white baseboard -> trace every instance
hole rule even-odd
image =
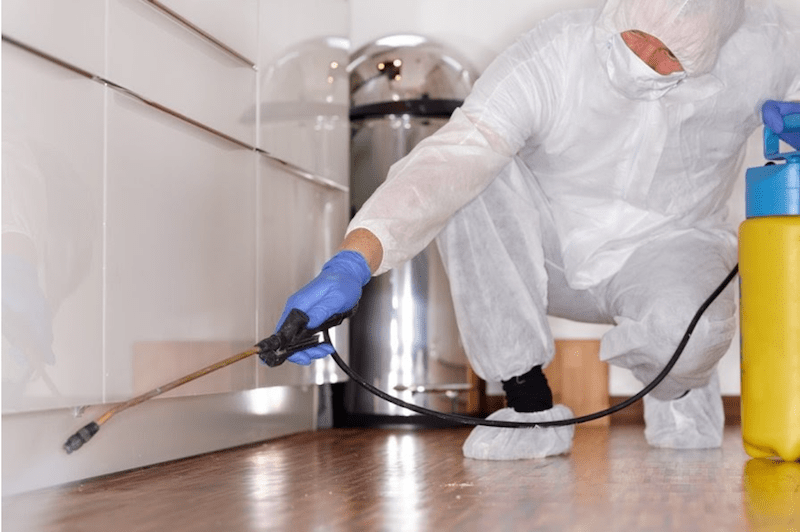
[[[318,387],[280,386],[231,393],[172,398],[158,398],[121,412],[110,419],[91,440],[69,456],[62,447],[67,438],[105,412],[111,405],[90,406],[77,418],[73,409],[63,409],[2,415],[2,496],[6,496],[219,450],[313,429],[316,424]]]

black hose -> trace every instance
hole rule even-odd
[[[661,382],[676,364],[687,344],[702,315],[718,296],[722,293],[738,272],[738,263],[718,287],[699,308],[690,323],[682,339],[668,363],[660,373],[651,382],[635,395],[607,409],[586,415],[563,420],[535,422],[520,422],[491,420],[456,414],[449,414],[429,409],[403,401],[371,385],[347,366],[335,350],[331,355],[338,366],[354,381],[371,393],[389,402],[417,413],[467,425],[478,425],[507,428],[523,428],[565,426],[587,422],[612,414],[633,404],[641,399]],[[326,342],[332,345],[327,328],[323,333]]]

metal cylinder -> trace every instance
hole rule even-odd
[[[405,264],[371,280],[364,290],[357,314],[351,320],[350,362],[353,369],[371,383],[405,401],[437,410],[464,412],[464,392],[469,391],[467,360],[459,337],[447,278],[435,244],[431,244],[420,254]],[[348,68],[351,91],[351,203],[354,214],[384,180],[391,165],[407,154],[421,141],[445,124],[453,110],[460,105],[470,90],[475,78],[474,70],[460,57],[440,44],[418,35],[400,35],[383,38],[363,47],[353,54]],[[351,421],[362,425],[397,423],[423,424],[425,420],[411,412],[375,397],[351,382],[346,389],[345,408]]]

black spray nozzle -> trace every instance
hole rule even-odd
[[[99,425],[93,421],[82,428],[67,440],[63,447],[68,454],[70,454],[81,447],[85,443],[89,441],[99,430]]]
[[[306,313],[296,308],[292,309],[278,331],[255,345],[260,349],[259,358],[270,367],[275,367],[281,364],[292,354],[323,343],[316,335],[340,324],[347,318],[356,313],[356,306],[348,311],[334,315],[318,327],[311,329],[306,328],[309,318]]]

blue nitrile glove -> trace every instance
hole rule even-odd
[[[28,261],[16,255],[7,253],[2,255],[2,309],[3,337],[10,342],[11,356],[23,367],[29,366],[33,361],[29,357],[38,357],[42,362],[52,365],[55,361],[55,356],[52,350],[53,335],[52,328],[52,316],[50,305],[41,289],[36,267]]]
[[[762,105],[762,115],[764,124],[777,134],[784,141],[796,149],[800,151],[800,133],[796,132],[790,133],[784,131],[784,124],[783,117],[792,114],[796,114],[800,113],[800,103],[768,100]]]
[[[354,307],[360,299],[363,287],[371,279],[371,271],[365,259],[360,253],[353,251],[341,251],[326,263],[317,277],[289,298],[276,328],[277,333],[292,308],[296,308],[306,313],[309,317],[308,328],[312,329],[320,325],[334,315],[348,311]],[[322,358],[332,353],[334,349],[330,344],[322,344],[291,355],[288,360],[301,365],[308,365],[315,359]]]

